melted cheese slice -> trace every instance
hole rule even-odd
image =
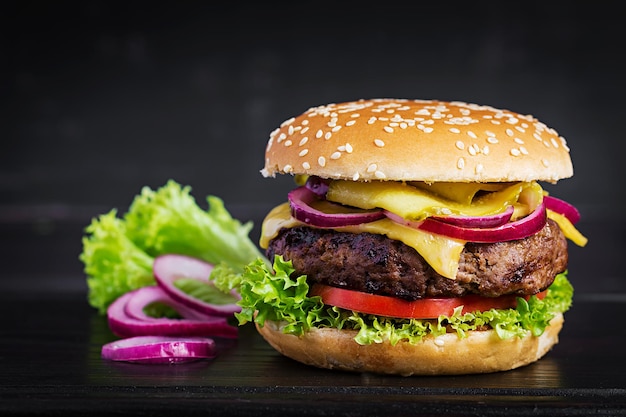
[[[354,226],[343,227],[334,229],[341,232],[382,234],[392,239],[400,241],[416,250],[434,270],[443,276],[455,280],[458,270],[460,256],[466,242],[433,234],[398,224],[388,219],[383,219]],[[260,243],[261,248],[267,248],[271,239],[275,238],[281,229],[299,226],[310,226],[291,217],[289,202],[285,202],[270,211],[263,222]]]

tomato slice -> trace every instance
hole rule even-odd
[[[486,311],[494,308],[499,309],[516,308],[518,295],[508,295],[497,297],[483,297],[475,295],[453,298],[429,298],[412,301],[403,300],[393,297],[367,293],[319,284],[313,284],[308,295],[313,296],[320,296],[325,304],[363,313],[398,318],[418,318],[427,319],[436,318],[442,315],[452,315],[455,308],[463,306],[462,313],[481,311]],[[547,291],[537,294],[538,298],[543,298]],[[523,298],[529,299],[529,295]]]

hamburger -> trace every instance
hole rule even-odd
[[[542,186],[574,175],[567,142],[554,130],[532,116],[486,106],[452,101],[390,99],[371,99],[318,106],[286,121],[269,136],[262,176],[293,175],[295,183],[285,202],[272,209],[263,222],[260,243],[271,263],[259,261],[249,266],[241,279],[240,323],[254,322],[259,333],[276,351],[296,361],[321,368],[402,375],[450,375],[504,371],[533,363],[545,355],[556,343],[574,292],[567,278],[568,240],[583,247],[587,239],[574,227],[580,216],[574,206],[549,194]]]

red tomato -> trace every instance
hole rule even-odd
[[[325,304],[363,313],[384,316],[400,318],[436,318],[442,315],[452,315],[456,307],[463,306],[462,313],[488,310],[492,308],[501,309],[516,308],[518,296],[510,295],[492,298],[473,295],[455,298],[431,298],[409,301],[391,297],[333,287],[320,284],[315,284],[310,288],[309,296],[320,296]],[[546,291],[536,295],[542,299],[545,295]]]

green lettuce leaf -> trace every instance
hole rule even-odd
[[[250,264],[239,278],[239,290],[242,297],[238,304],[242,307],[242,311],[236,315],[240,325],[250,322],[255,322],[262,326],[266,320],[286,322],[284,332],[299,335],[314,327],[327,327],[358,330],[355,341],[361,344],[380,343],[388,339],[392,345],[404,340],[416,344],[429,334],[435,336],[446,333],[449,328],[453,329],[460,339],[466,337],[467,332],[487,326],[492,327],[501,338],[524,337],[530,332],[534,335],[541,335],[555,314],[567,311],[571,305],[573,294],[573,289],[566,276],[566,272],[558,275],[543,300],[533,296],[527,301],[519,297],[517,309],[492,309],[488,311],[462,314],[460,307],[450,316],[440,316],[437,320],[398,319],[362,314],[324,305],[319,296],[307,297],[309,287],[306,281],[306,276],[295,276],[291,262],[287,262],[277,255],[274,260],[273,268],[268,267],[267,263],[260,259]]]
[[[171,180],[155,191],[145,186],[134,199],[127,212],[120,218],[115,210],[95,218],[85,230],[86,234],[83,238],[83,250],[79,257],[83,264],[87,278],[89,303],[103,314],[114,300],[125,293],[140,287],[155,284],[152,272],[153,259],[162,254],[172,253],[196,257],[231,271],[233,276],[240,274],[246,265],[256,259],[264,259],[261,252],[248,236],[252,226],[251,222],[243,224],[231,216],[219,197],[207,196],[208,210],[201,209],[190,194],[190,187],[184,187]]]

